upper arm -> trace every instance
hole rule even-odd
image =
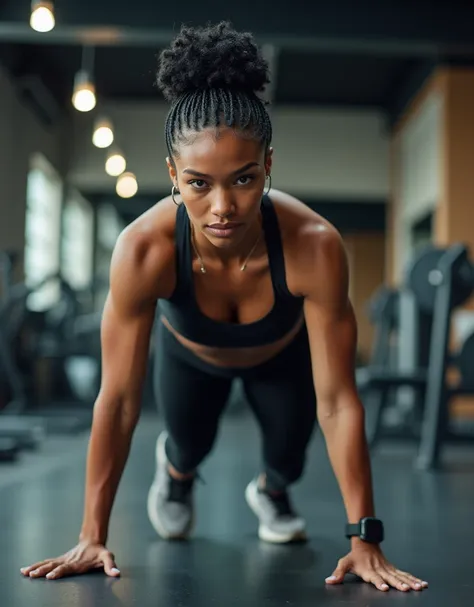
[[[303,265],[305,277],[305,304],[304,308],[309,337],[314,377],[319,409],[325,409],[328,414],[336,407],[355,404],[357,400],[355,382],[355,359],[357,343],[357,327],[354,312],[349,297],[349,276],[347,258],[342,239],[335,229],[325,226],[319,226],[310,230],[306,237],[306,259]]]
[[[133,401],[138,405],[147,368],[150,340],[154,322],[157,298],[164,296],[160,289],[161,277],[165,273],[166,257],[144,243],[141,237],[126,231],[120,237],[115,248],[111,263],[110,276],[110,288],[104,308],[101,331],[102,355],[102,370],[101,395],[108,399],[125,399]]]

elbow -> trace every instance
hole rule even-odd
[[[134,429],[139,420],[141,399],[138,395],[120,394],[109,394],[101,392],[98,397],[95,404],[93,413],[94,419],[108,419],[121,431],[128,432]]]
[[[351,416],[354,419],[359,418],[364,422],[365,410],[357,394],[352,393],[335,394],[326,396],[318,399],[317,410],[318,420],[321,426],[341,417]]]

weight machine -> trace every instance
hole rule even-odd
[[[455,245],[447,249],[427,247],[418,254],[407,270],[405,283],[400,291],[385,294],[385,305],[380,293],[378,297],[379,315],[376,319],[376,334],[372,358],[368,367],[358,370],[357,383],[366,405],[369,420],[367,434],[371,449],[385,436],[404,439],[411,438],[418,441],[417,469],[430,469],[438,467],[442,445],[447,442],[469,441],[474,445],[474,433],[461,431],[452,425],[449,415],[451,398],[461,395],[474,395],[474,333],[465,341],[460,351],[452,355],[450,351],[450,331],[453,311],[467,301],[474,291],[474,268],[469,260],[467,246]],[[413,406],[407,409],[404,423],[388,432],[383,426],[383,414],[389,403],[389,396],[395,391],[409,388],[413,393]],[[399,363],[391,366],[388,354],[394,331],[398,336]],[[451,364],[457,367],[461,381],[455,386],[448,384],[447,370]]]

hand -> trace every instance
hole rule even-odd
[[[116,566],[113,555],[102,545],[89,542],[80,542],[78,545],[64,555],[54,559],[48,559],[28,567],[22,568],[21,572],[24,576],[32,578],[38,578],[45,577],[48,579],[57,579],[71,575],[81,574],[93,569],[104,568],[104,572],[109,576],[114,577],[118,577],[120,573]]]
[[[388,591],[390,586],[405,592],[411,589],[416,590],[420,590],[428,587],[428,583],[419,579],[408,573],[397,569],[387,561],[378,545],[365,544],[354,546],[349,554],[339,560],[337,567],[331,576],[325,580],[329,584],[334,585],[342,583],[346,573],[352,573],[358,576],[366,582],[371,583],[377,588],[382,591]]]

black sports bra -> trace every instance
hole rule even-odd
[[[289,292],[286,280],[283,248],[277,216],[272,201],[267,195],[262,198],[262,225],[267,248],[274,295],[274,304],[270,312],[264,317],[254,322],[244,324],[216,321],[204,315],[198,307],[195,296],[192,263],[191,227],[185,206],[180,204],[177,211],[175,234],[176,244],[176,258],[177,278],[176,287],[171,297],[159,300],[159,309],[174,329],[186,338],[197,343],[213,347],[253,347],[272,343],[282,338],[294,328],[302,313],[304,297],[296,297]]]

